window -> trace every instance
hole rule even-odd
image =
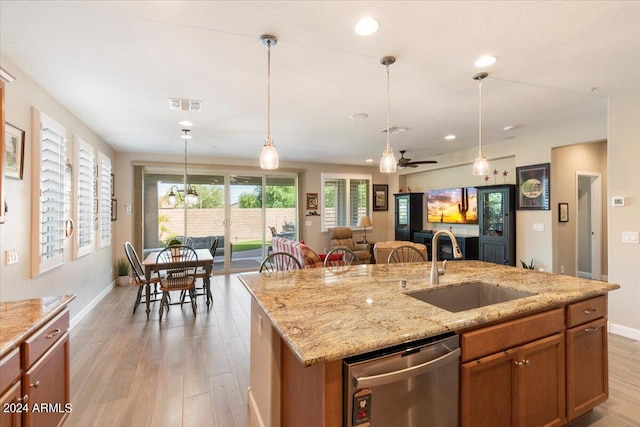
[[[76,225],[75,236],[75,258],[83,256],[93,251],[94,234],[93,205],[94,196],[93,191],[94,153],[93,147],[80,138],[75,137],[75,152],[74,167],[76,204],[75,213],[75,221]]]
[[[321,204],[322,208],[322,230],[326,232],[329,228],[339,226],[356,227],[359,217],[370,214],[371,175],[356,175],[336,174],[322,173],[322,200]]]
[[[65,240],[65,221],[68,217],[66,211],[67,207],[65,201],[69,199],[70,186],[65,184],[65,178],[67,174],[67,159],[66,155],[67,145],[66,129],[37,110],[33,109],[34,149],[34,175],[33,179],[32,204],[33,210],[32,217],[35,223],[33,229],[39,231],[33,236],[32,259],[31,271],[34,276],[63,264],[64,260]]]
[[[99,248],[103,248],[111,244],[111,160],[107,156],[98,151],[98,195],[99,205],[98,228],[98,236]]]

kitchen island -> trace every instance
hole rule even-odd
[[[459,261],[449,263],[439,285],[429,285],[430,263],[364,265],[329,269],[323,268],[265,274],[247,274],[239,277],[252,296],[251,343],[251,383],[249,398],[253,419],[259,419],[258,424],[267,426],[294,425],[300,405],[304,405],[306,414],[311,414],[312,426],[342,426],[342,359],[449,332],[461,333],[464,354],[464,332],[559,308],[563,310],[570,304],[603,295],[620,286],[603,282],[520,269],[477,261]],[[525,298],[454,313],[411,297],[406,294],[426,289],[443,288],[473,280],[531,293]]]

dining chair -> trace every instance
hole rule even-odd
[[[134,282],[133,284],[138,287],[136,298],[133,309],[133,314],[135,314],[136,310],[142,299],[142,291],[145,285],[147,285],[147,280],[139,258],[135,250],[129,241],[124,242],[124,250],[133,272]],[[150,281],[149,286],[155,286],[152,290],[154,297],[150,302],[160,301],[157,297],[157,285],[160,281],[160,276],[154,273]]]
[[[203,296],[207,297],[206,287],[205,279],[210,277],[213,273],[213,262],[212,260],[211,275],[207,275],[205,267],[198,267],[193,278],[198,279],[202,279],[202,286],[199,287],[196,281],[195,288],[195,296]],[[216,255],[219,240],[219,236],[215,236],[212,241],[211,246],[209,250],[215,261],[215,253]],[[183,299],[185,295],[185,290],[181,294],[181,299]]]
[[[274,252],[267,256],[260,265],[259,272],[270,272],[279,271],[300,269],[302,268],[300,262],[292,255],[286,252]]]
[[[349,248],[345,246],[338,246],[331,249],[326,255],[324,262],[324,267],[344,266],[353,265],[357,265],[361,264],[360,260],[355,252]]]
[[[164,310],[168,311],[170,303],[169,298],[170,292],[177,291],[185,291],[189,293],[191,305],[195,317],[196,314],[195,279],[196,267],[183,264],[189,261],[194,261],[198,259],[195,250],[187,246],[182,245],[165,248],[157,255],[156,262],[156,270],[160,275],[160,271],[165,271],[167,276],[160,280],[160,289],[163,293],[159,310],[159,317],[161,323]],[[179,302],[174,303],[182,306],[185,299],[181,297]]]
[[[424,254],[414,246],[403,245],[395,248],[390,252],[387,261],[389,263],[419,262],[426,262],[426,258]]]

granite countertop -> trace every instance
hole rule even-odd
[[[455,331],[560,306],[618,289],[619,285],[598,281],[516,268],[478,261],[457,261],[447,263],[446,274],[440,277],[440,285],[429,285],[430,262],[422,263],[360,265],[334,269],[322,268],[240,275],[240,279],[301,363],[307,366],[333,361],[395,345],[448,332]],[[537,294],[509,302],[453,313],[405,295],[410,292],[447,286],[472,281],[480,281]],[[400,279],[406,280],[406,289],[400,289]]]
[[[48,321],[54,317],[71,301],[76,297],[72,295],[56,297],[47,297],[15,301],[9,301],[0,303],[0,357],[9,352],[27,337]]]

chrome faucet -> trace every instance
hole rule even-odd
[[[432,242],[432,263],[430,275],[430,284],[439,284],[439,276],[445,274],[446,264],[446,260],[443,261],[443,265],[442,269],[437,268],[438,254],[438,240],[440,235],[444,234],[448,235],[451,240],[453,248],[453,255],[456,260],[462,258],[462,253],[460,249],[457,241],[455,237],[451,231],[447,230],[439,230],[433,235]]]

